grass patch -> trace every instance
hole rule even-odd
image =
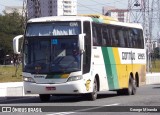
[[[151,62],[152,64],[151,68],[149,69],[153,72],[160,72],[160,60],[155,60]]]
[[[7,82],[21,82],[22,80],[22,66],[19,66],[17,73],[16,72],[16,67],[11,65],[7,66],[0,66],[0,83]]]

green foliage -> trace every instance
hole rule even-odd
[[[0,15],[0,64],[2,64],[3,59],[4,61],[5,55],[9,54],[9,55],[13,54],[13,50],[12,43],[14,37],[20,34],[23,34],[23,30],[22,25],[23,25],[21,19],[22,19],[22,15],[21,17],[17,12],[12,12],[14,13],[8,14],[4,13],[4,15]]]
[[[158,47],[157,46],[154,50],[154,57],[156,58],[160,58],[160,48]]]

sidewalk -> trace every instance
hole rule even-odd
[[[1,91],[0,96],[4,97],[2,96],[24,96],[23,89],[23,82],[9,82],[7,83],[0,83],[0,93]]]

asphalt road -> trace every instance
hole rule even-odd
[[[57,115],[61,115],[78,114],[76,115],[86,114],[86,115],[90,114],[107,115],[105,114],[110,115],[116,114],[121,115],[127,114],[125,115],[131,114],[135,115],[139,114],[143,114],[147,115],[154,114],[152,113],[159,115],[160,113],[160,84],[157,84],[153,85],[147,85],[139,87],[136,95],[128,96],[119,96],[114,92],[103,92],[99,93],[98,98],[96,101],[90,101],[86,100],[83,96],[53,96],[50,101],[50,102],[45,103],[40,101],[38,97],[31,97],[33,96],[27,97],[8,97],[5,99],[0,99],[0,106],[3,107],[10,107],[24,108],[22,109],[27,108],[27,112],[29,107],[33,108],[32,106],[39,109],[36,110],[39,111],[48,111],[48,113],[37,113],[37,115],[45,114],[49,115],[52,114]],[[16,114],[20,114],[18,113],[13,113]],[[30,113],[28,114],[32,114],[34,113]]]

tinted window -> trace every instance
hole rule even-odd
[[[143,31],[139,29],[133,28],[124,27],[113,25],[109,25],[103,24],[93,23],[93,29],[92,27],[93,33],[93,45],[95,46],[118,47],[135,48],[144,48],[143,35]]]

